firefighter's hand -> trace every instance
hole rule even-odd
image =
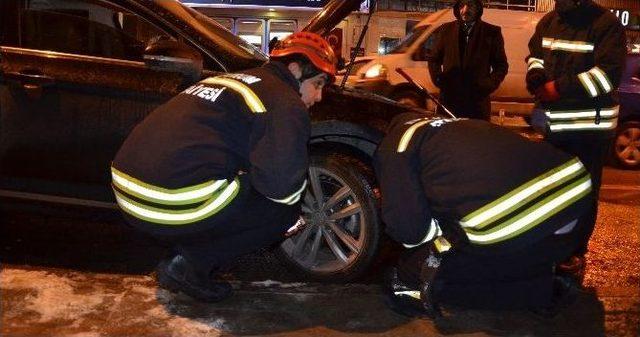
[[[543,70],[537,69],[533,69],[527,73],[526,78],[526,85],[527,89],[530,93],[535,95],[538,89],[546,83],[547,79],[545,74]]]
[[[559,100],[560,96],[556,88],[555,81],[549,81],[542,86],[537,89],[536,94],[536,98],[542,102],[553,102]]]

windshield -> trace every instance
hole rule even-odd
[[[254,55],[255,56],[263,58],[268,58],[268,56],[255,46],[236,36],[214,20],[199,12],[191,8],[185,6],[189,14],[209,30],[216,31],[224,30],[224,31],[228,32],[225,37],[232,40],[232,42],[236,44],[241,48]],[[219,36],[224,35],[222,34],[218,34]]]
[[[155,4],[162,7],[169,13],[185,23],[215,45],[213,52],[218,60],[222,61],[229,72],[233,69],[245,67],[255,66],[268,60],[268,56],[247,42],[238,37],[212,19],[201,13],[176,1],[156,0]]]
[[[399,42],[392,50],[387,53],[390,54],[398,54],[406,52],[411,45],[431,26],[429,25],[422,26],[416,27],[413,31],[408,34],[402,39]]]

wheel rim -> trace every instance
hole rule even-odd
[[[284,241],[281,246],[285,253],[301,267],[312,272],[323,273],[337,272],[350,266],[362,253],[365,239],[364,232],[366,225],[361,204],[352,189],[339,177],[328,170],[312,166],[309,169],[309,183],[302,205],[302,215],[307,223],[306,228],[296,235]]]
[[[619,159],[624,163],[631,166],[640,165],[640,128],[634,127],[629,127],[624,130],[620,133],[616,139],[615,148],[616,154]]]

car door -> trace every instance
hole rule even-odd
[[[0,76],[0,195],[43,199],[56,198],[60,201],[92,200],[97,201],[111,201],[109,165],[120,145],[132,128],[154,108],[174,95],[193,80],[173,71],[159,71],[144,62],[144,48],[154,41],[175,40],[177,36],[158,19],[138,5],[120,1],[118,5],[110,1],[86,0],[63,0],[31,1],[3,0],[4,7],[13,2],[14,16],[3,24],[3,44],[0,48],[1,71]]]

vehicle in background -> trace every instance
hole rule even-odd
[[[344,67],[337,72],[336,79],[335,83],[339,85],[341,84],[345,74],[350,65],[351,67],[348,78],[347,83],[353,82],[358,71],[358,70],[364,66],[370,61],[376,57],[374,56],[363,56],[361,57],[357,57],[352,64],[352,66],[350,62],[344,65]]]
[[[640,169],[640,54],[629,54],[627,57],[626,67],[618,90],[620,106],[618,124],[615,137],[611,147],[611,152],[612,158],[617,165],[623,168],[630,169]]]
[[[268,60],[267,56],[208,17],[173,0],[55,0],[41,1],[1,0],[0,5],[0,194],[2,208],[14,202],[44,202],[108,208],[116,208],[111,188],[110,163],[122,143],[134,126],[156,107],[202,78],[259,66]],[[331,281],[350,280],[362,275],[376,256],[382,232],[377,210],[378,200],[371,163],[373,153],[391,118],[411,109],[378,95],[329,86],[324,93],[324,99],[310,110],[312,122],[310,149],[309,187],[304,196],[303,215],[310,225],[299,234],[285,241],[281,247],[285,260],[306,276]],[[360,7],[360,0],[331,0],[303,30],[326,34],[349,13]]]
[[[402,68],[417,82],[432,93],[437,94],[439,90],[430,79],[427,63],[427,58],[442,24],[455,20],[453,9],[445,9],[431,14],[416,25],[411,33],[404,37],[396,47],[389,54],[376,57],[357,72],[355,80],[349,84],[355,88],[367,90],[377,93],[406,104],[421,107],[427,106],[426,97],[418,91],[396,72],[395,68]],[[533,98],[527,91],[525,86],[526,66],[525,59],[528,54],[528,42],[534,31],[537,23],[545,14],[540,12],[511,11],[485,8],[481,20],[501,27],[510,71],[500,86],[491,96],[492,113],[502,115],[523,116],[529,114],[533,104]]]

